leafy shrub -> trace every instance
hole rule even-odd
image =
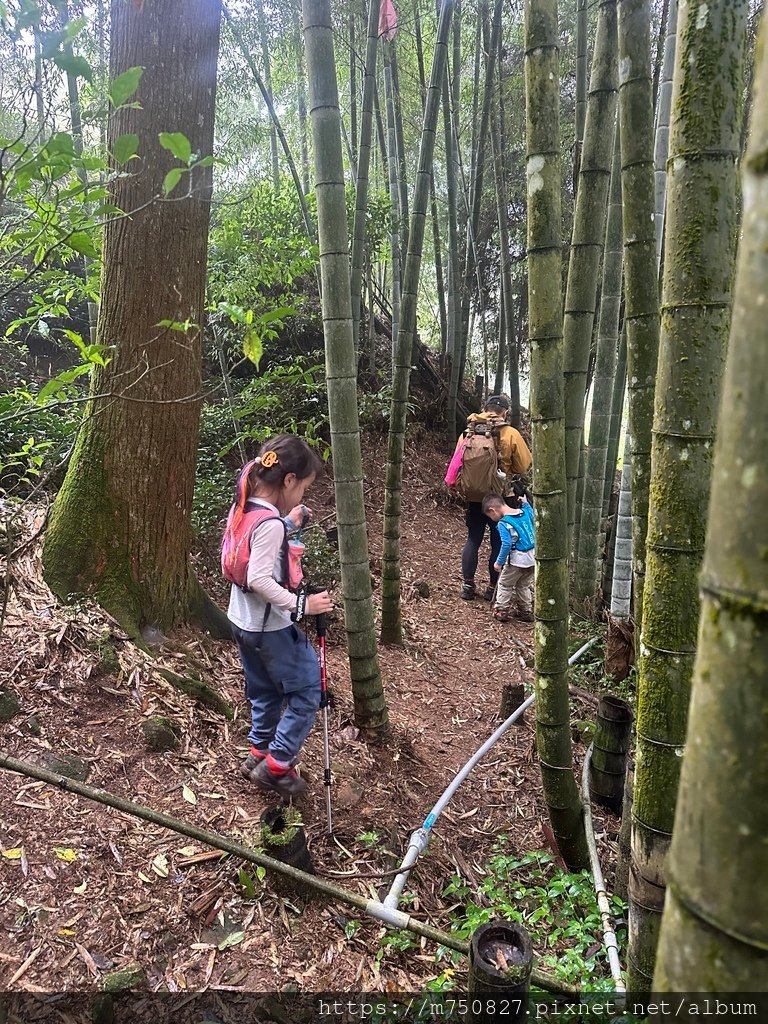
[[[305,545],[305,552],[302,560],[305,576],[314,584],[321,584],[328,587],[332,587],[339,582],[341,576],[338,552],[329,544],[326,534],[321,528],[307,530],[302,536],[302,541]]]
[[[364,392],[359,395],[359,414],[360,426],[383,433],[388,430],[390,417],[392,394],[392,384],[387,384],[375,392]],[[408,417],[414,413],[414,405],[409,402],[406,405]]]
[[[81,417],[80,406],[39,407],[35,409],[39,396],[35,389],[22,384],[0,394],[0,494],[27,492],[44,471],[55,464],[72,441]]]
[[[241,461],[239,445],[244,445],[247,459],[268,438],[284,432],[296,434],[318,449],[324,459],[330,454],[329,443],[327,402],[322,365],[297,360],[283,366],[277,366],[242,386],[240,391],[234,393],[232,410],[227,403],[208,404],[202,408],[196,480],[192,511],[193,526],[197,534],[211,537],[218,535],[220,524],[232,501],[237,470]],[[322,541],[309,540],[308,548],[318,547],[318,553],[324,573],[333,560],[322,550]],[[319,532],[313,530],[306,535],[307,540]]]
[[[485,879],[478,886],[488,905],[480,906],[473,901],[474,891],[456,874],[444,891],[444,895],[466,902],[461,911],[454,916],[453,931],[467,940],[480,925],[498,917],[525,925],[537,952],[537,961],[564,982],[577,983],[591,990],[611,990],[613,985],[602,940],[601,918],[589,872],[565,873],[557,867],[552,856],[544,852],[536,852],[517,857],[506,852],[508,836],[498,837]],[[619,945],[626,942],[626,927],[619,923],[625,916],[625,904],[615,894],[610,900],[616,922]],[[450,974],[443,987],[450,987]],[[437,979],[436,988],[442,985],[441,979]]]
[[[240,427],[239,439],[259,445],[270,437],[283,432],[296,434],[318,449],[325,459],[330,453],[327,397],[323,364],[309,364],[307,360],[298,359],[288,364],[277,366],[246,384],[235,400],[235,416]],[[224,452],[231,450],[237,442],[237,438],[223,448]]]

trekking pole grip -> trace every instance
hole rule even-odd
[[[327,631],[328,617],[327,613],[320,613],[315,616],[316,622],[316,630],[318,637],[322,637],[326,635]],[[327,587],[320,585],[309,585],[306,589],[307,595],[321,593],[327,590]]]

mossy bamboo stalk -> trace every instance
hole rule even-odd
[[[519,428],[520,424],[520,356],[517,325],[521,319],[516,313],[515,305],[515,285],[512,279],[511,259],[509,277],[510,283],[512,318],[512,330],[507,329],[505,335],[507,342],[507,359],[510,405],[509,420],[512,425]],[[509,149],[505,95],[505,86],[507,82],[504,67],[504,41],[501,31],[498,40],[497,65],[499,120],[499,132],[502,176],[505,186],[505,195],[509,198]],[[498,394],[504,390],[503,381],[501,387],[493,393]],[[504,302],[508,301],[502,296]]]
[[[729,346],[715,449],[706,547],[700,583],[701,608],[686,751],[683,763],[672,844],[667,863],[668,888],[654,979],[656,990],[764,992],[768,962],[768,888],[765,884],[766,793],[768,789],[768,521],[768,478],[764,471],[768,434],[764,387],[768,374],[768,339],[764,302],[768,289],[768,23],[763,16],[762,40],[756,52],[754,108],[751,135],[744,163],[744,207]],[[681,48],[688,52],[688,34],[681,31]]]
[[[563,324],[564,348],[566,463],[568,503],[569,554],[573,551],[577,540],[576,499],[583,428],[587,373],[597,297],[600,260],[604,249],[607,202],[610,181],[618,82],[617,65],[616,0],[604,0],[600,3],[587,108],[570,254]]]
[[[629,432],[631,436],[631,488],[632,500],[634,617],[639,630],[642,614],[642,591],[645,575],[645,546],[647,527],[652,417],[658,353],[659,325],[659,293],[655,254],[652,86],[650,38],[650,0],[618,0],[619,69],[619,115],[622,170],[622,200],[624,241],[625,321],[627,332],[627,371],[629,402]]]
[[[600,312],[589,435],[585,461],[584,494],[578,540],[578,555],[574,586],[574,601],[577,611],[594,617],[595,601],[600,575],[600,542],[602,534],[603,501],[615,374],[621,299],[622,257],[621,175],[618,130],[614,131],[614,151],[607,222]]]
[[[535,622],[536,736],[547,809],[559,850],[570,868],[589,866],[581,803],[573,774],[567,674],[568,585],[567,572],[567,524],[562,356],[562,269],[560,175],[558,29],[556,0],[527,0],[525,8],[525,54],[529,327],[531,350],[531,417],[535,462],[534,485],[536,528]]]
[[[614,386],[611,401],[611,409],[608,446],[606,461],[603,497],[603,518],[607,517],[610,499],[615,479],[617,465],[626,388],[626,332],[622,329],[619,334],[614,379]]]
[[[656,251],[659,268],[662,259],[667,177],[666,167],[669,148],[669,137],[677,27],[677,0],[668,0],[667,22],[655,120],[654,159]]]
[[[392,346],[393,360],[399,326],[402,289],[402,263],[405,255],[401,249],[401,236],[400,225],[401,221],[400,198],[394,104],[390,52],[388,47],[384,45],[383,50],[386,126],[386,132],[388,183],[390,202],[390,250],[391,266]]]
[[[441,91],[444,134],[447,205],[446,215],[448,223],[448,280],[449,284],[447,306],[447,335],[446,350],[451,366],[451,380],[458,377],[459,342],[461,327],[460,291],[457,286],[460,272],[456,162],[454,149],[455,141],[452,125],[448,65],[446,60],[446,71]]]
[[[577,148],[577,157],[575,163],[576,172],[573,184],[575,193],[578,187],[578,175],[581,147],[583,142],[586,120],[588,83],[589,75],[588,46],[588,7],[587,0],[576,0],[576,20],[575,43],[576,55],[575,68],[576,90],[575,115],[575,144]]]
[[[654,415],[647,560],[638,680],[637,757],[633,812],[630,912],[629,979],[633,991],[650,991],[665,888],[664,864],[672,833],[682,755],[685,748],[691,680],[699,618],[698,579],[703,555],[714,435],[729,325],[737,230],[737,174],[743,89],[743,62],[748,0],[723,0],[715,4],[691,0],[681,9],[673,95],[663,287],[663,311]],[[727,505],[734,499],[733,491],[722,495]]]
[[[403,457],[413,340],[416,328],[417,302],[427,207],[438,117],[447,61],[448,41],[454,0],[442,0],[424,116],[409,235],[409,246],[406,264],[400,321],[395,352],[385,491],[382,567],[382,603],[381,640],[385,643],[402,643],[400,580],[400,523]]]
[[[357,370],[352,327],[346,205],[335,60],[329,0],[302,0],[316,176],[323,315],[328,397],[345,621],[356,722],[364,730],[375,731],[387,727],[388,717],[377,653],[365,513],[357,399]]]
[[[359,145],[357,152],[357,168],[350,283],[352,307],[354,344],[357,351],[359,345],[362,281],[366,232],[366,225],[373,118],[373,104],[376,69],[380,0],[369,0],[366,53],[364,72]],[[358,140],[352,139],[356,146]]]
[[[304,195],[308,194],[310,190],[310,178],[308,144],[306,90],[304,58],[300,2],[295,4],[293,16],[294,30],[294,42],[296,69],[297,103],[298,125],[300,138],[301,164],[302,172],[301,178]]]
[[[506,342],[505,309],[505,301],[502,293],[501,300],[498,305],[498,324],[497,337],[498,341],[496,367],[494,382],[493,394],[497,395],[503,392],[505,362]],[[503,279],[501,283],[502,292],[503,294]]]

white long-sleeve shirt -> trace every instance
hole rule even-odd
[[[282,630],[291,624],[291,613],[296,611],[297,597],[278,582],[284,572],[282,555],[285,530],[283,522],[273,520],[261,523],[252,531],[247,576],[249,592],[245,592],[235,584],[231,585],[228,619],[243,630],[257,632]],[[273,512],[280,518],[279,509],[260,498],[257,504]],[[265,611],[268,603],[272,606],[265,624]]]

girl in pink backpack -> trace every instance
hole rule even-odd
[[[297,623],[305,616],[331,612],[333,605],[327,591],[310,595],[293,592],[301,578],[298,560],[292,558],[289,533],[301,528],[308,512],[300,501],[323,467],[320,459],[304,441],[285,433],[263,444],[258,456],[242,469],[222,542],[222,571],[232,584],[228,612],[244,673],[246,694],[251,706],[250,750],[240,772],[262,789],[277,793],[286,800],[302,796],[308,787],[294,769],[320,704],[320,672],[317,656]]]

